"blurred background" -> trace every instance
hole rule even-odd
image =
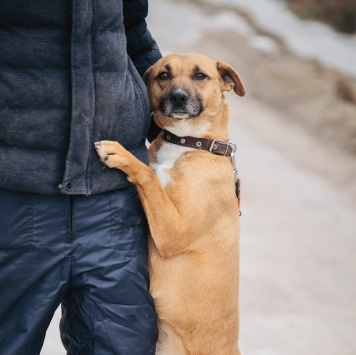
[[[240,348],[243,355],[356,355],[356,63],[356,0],[150,0],[148,26],[165,54],[180,52],[198,52],[231,65],[238,71],[245,85],[246,97],[240,98],[231,92],[227,94],[231,113],[231,140],[238,144],[237,160],[242,186],[240,311],[241,315]],[[47,334],[42,355],[65,354],[59,339],[58,328],[59,316],[57,312]]]
[[[356,0],[324,0],[322,3],[317,0],[284,0],[292,11],[303,19],[315,19],[323,22],[340,32],[348,34],[353,34],[356,30]]]

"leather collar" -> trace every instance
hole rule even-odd
[[[205,150],[218,155],[228,156],[232,158],[231,159],[233,167],[235,182],[235,191],[238,202],[239,213],[241,217],[240,202],[240,180],[238,174],[235,158],[236,145],[230,141],[208,140],[210,139],[197,138],[188,136],[182,137],[177,136],[166,130],[162,130],[162,138],[167,142],[182,146],[201,150]]]
[[[200,150],[205,150],[217,155],[230,156],[234,153],[236,149],[236,145],[229,141],[212,140],[208,139],[191,137],[191,136],[180,137],[175,135],[167,130],[162,130],[162,138],[167,142],[186,147],[188,147]]]

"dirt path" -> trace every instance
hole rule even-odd
[[[356,317],[355,297],[356,293],[355,277],[356,273],[355,257],[356,243],[356,216],[353,202],[346,194],[335,192],[329,182],[295,163],[281,148],[276,146],[265,132],[273,128],[275,140],[287,140],[303,142],[308,141],[299,131],[276,127],[275,114],[252,100],[236,106],[232,104],[232,113],[238,116],[263,117],[264,125],[256,130],[250,122],[233,122],[232,129],[239,141],[239,164],[243,190],[242,196],[241,265],[241,337],[240,341],[242,353],[248,355],[295,355],[299,354],[352,355],[356,354],[356,339],[354,333]]]
[[[297,79],[306,69],[313,78],[307,95],[315,95],[315,101],[302,97],[307,108],[318,113],[326,108],[321,103],[336,100],[327,86],[324,98],[319,96],[323,81],[314,79],[315,71],[323,74],[323,69],[312,63],[302,63],[278,47],[278,56],[265,53],[252,47],[243,37],[222,28],[213,30],[211,25],[218,15],[211,8],[203,10],[188,3],[168,0],[151,0],[149,26],[165,54],[172,52],[201,52],[213,58],[228,62],[237,68],[246,84],[247,96],[241,100],[232,94],[228,95],[231,108],[231,138],[238,143],[238,162],[242,183],[241,280],[241,352],[246,355],[356,355],[355,325],[356,321],[356,265],[355,261],[356,241],[356,169],[355,158],[341,143],[328,141],[330,126],[322,130],[319,118],[308,124],[309,113],[301,125],[297,118],[304,115],[296,101],[298,90],[304,87],[304,81]],[[42,355],[59,355],[65,353],[61,347],[58,332],[59,311],[49,329]],[[354,110],[347,103],[342,110]],[[315,134],[322,131],[321,137]]]

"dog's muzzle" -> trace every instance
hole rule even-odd
[[[191,94],[186,90],[182,88],[177,88],[171,90],[165,98],[161,100],[160,107],[161,111],[166,115],[180,120],[185,119],[192,117],[198,116],[202,111],[202,105],[199,99],[193,98]]]

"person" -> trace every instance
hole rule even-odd
[[[125,354],[146,355],[155,353],[157,330],[153,300],[148,292],[149,278],[147,263],[147,222],[135,188],[119,170],[107,168],[98,160],[93,143],[102,140],[117,140],[143,162],[149,163],[145,140],[148,135],[152,140],[158,128],[151,124],[149,102],[141,75],[162,56],[145,23],[148,7],[147,0],[1,0],[0,5],[0,353],[8,355],[39,354],[51,319],[58,306],[62,304],[61,338],[68,354]]]

